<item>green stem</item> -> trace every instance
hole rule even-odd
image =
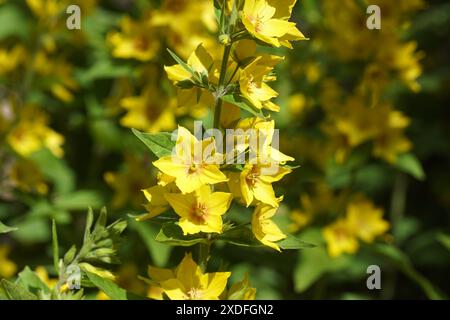
[[[208,238],[208,242],[206,243],[200,243],[199,246],[199,265],[203,272],[206,272],[208,260],[209,260],[209,256],[211,245],[211,243]]]
[[[223,56],[220,74],[216,98],[216,102],[215,106],[213,127],[217,129],[220,129],[220,120],[222,105],[222,100],[221,98],[225,91],[225,86],[226,70],[228,65],[228,61],[230,56],[231,50],[231,44],[225,46]]]

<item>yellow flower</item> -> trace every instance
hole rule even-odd
[[[412,144],[405,136],[403,130],[410,125],[410,119],[403,115],[401,112],[384,108],[386,109],[388,121],[385,122],[374,142],[373,154],[378,157],[390,163],[395,163],[398,155],[407,152],[412,148]]]
[[[57,98],[64,102],[71,102],[74,97],[72,91],[77,89],[77,85],[73,75],[73,67],[62,58],[59,56],[49,56],[49,54],[43,50],[39,50],[36,54],[32,63],[33,68],[38,75],[42,77],[44,85],[48,85],[48,90]]]
[[[120,24],[122,31],[108,34],[107,40],[113,48],[112,53],[114,57],[126,59],[136,59],[145,62],[153,59],[158,52],[160,45],[159,41],[155,34],[155,30],[151,25],[150,20],[147,16],[142,22],[133,21],[130,17],[124,17]]]
[[[151,279],[157,282],[169,299],[174,300],[218,300],[220,296],[226,287],[227,281],[231,274],[230,272],[203,273],[199,266],[194,262],[190,253],[184,256],[184,258],[175,270],[148,267],[148,273]]]
[[[239,183],[240,189],[240,196],[245,200],[245,204],[247,207],[251,205],[254,200],[277,207],[278,203],[271,183],[281,180],[286,175],[292,171],[290,169],[279,167],[273,170],[269,169],[270,165],[256,164],[246,164],[242,172],[240,173],[230,173],[230,184],[234,184]],[[266,169],[268,174],[264,173]],[[230,189],[234,190],[232,186]]]
[[[144,161],[134,156],[129,155],[125,157],[125,163],[119,172],[107,172],[104,174],[104,178],[107,183],[114,191],[114,195],[111,201],[111,206],[115,208],[122,208],[129,203],[134,208],[139,208],[143,202],[143,197],[141,191],[142,189],[150,184],[151,180],[149,175],[142,174],[143,171],[148,170],[147,166],[149,165]]]
[[[60,1],[54,0],[26,0],[27,4],[36,16],[42,19],[49,19],[56,16],[60,13],[64,11],[66,5]]]
[[[296,209],[298,210],[293,210],[290,214],[289,218],[290,216],[291,223],[289,227],[290,232],[296,232],[308,225],[312,220],[312,216],[308,213],[304,211],[300,210]]]
[[[137,218],[138,221],[143,221],[157,216],[168,210],[170,207],[165,197],[165,194],[176,192],[179,190],[172,182],[164,186],[158,185],[142,190],[146,199],[147,199],[149,203],[145,205],[146,210],[147,208],[148,213],[142,215]]]
[[[182,229],[184,234],[195,234],[201,232],[209,233],[213,232],[218,233],[222,233],[223,224],[221,216],[225,214],[229,208],[232,200],[232,193],[216,192],[211,193],[211,190],[209,186],[204,186],[192,193],[186,194],[180,194],[168,193],[164,195],[166,199],[172,207],[176,213],[180,216],[179,225]]]
[[[13,163],[10,170],[9,175],[13,185],[20,190],[27,193],[34,192],[45,195],[48,191],[48,187],[46,183],[42,174],[37,167],[33,162],[25,159],[20,159]]]
[[[219,169],[220,155],[215,152],[215,141],[211,138],[200,141],[189,132],[186,128],[179,126],[178,133],[174,155],[163,157],[153,163],[163,173],[175,178],[175,183],[182,193],[188,193],[192,192],[206,184],[214,184],[226,181],[226,177]],[[210,151],[210,154],[205,154],[205,151]]]
[[[278,202],[276,207],[262,203],[260,203],[255,209],[252,218],[252,231],[255,236],[259,241],[265,245],[270,247],[276,250],[281,251],[280,247],[275,243],[286,238],[286,236],[272,220],[270,220],[275,214],[278,208]],[[282,200],[282,197],[276,201],[279,202]]]
[[[210,0],[198,0],[194,1],[178,0],[164,0],[158,10],[152,11],[151,24],[156,27],[170,48],[175,48],[182,58],[186,58],[201,42],[206,48],[218,50],[220,48],[215,40],[211,35],[217,32],[218,27],[213,5]]]
[[[257,58],[256,60],[243,69],[241,72],[239,83],[240,87],[241,95],[249,101],[254,106],[259,109],[266,108],[273,111],[279,111],[279,107],[270,102],[271,99],[277,97],[278,93],[265,83],[266,75],[272,71],[273,67],[262,66],[257,64],[258,60]]]
[[[126,127],[139,129],[150,133],[154,133],[166,130],[170,130],[174,129],[176,125],[175,120],[174,110],[176,106],[173,100],[169,99],[161,94],[160,91],[153,87],[149,87],[144,90],[141,96],[127,97],[121,100],[121,106],[127,110],[127,114],[119,122]]]
[[[0,49],[0,75],[6,74],[16,69],[19,65],[19,64],[23,63],[26,57],[26,52],[24,48],[20,45],[15,45],[12,49],[8,50],[4,49]]]
[[[277,0],[245,0],[244,7],[241,16],[242,22],[249,33],[256,38],[271,45],[278,47],[283,46],[291,47],[289,41],[292,41],[305,39],[304,35],[296,28],[296,24],[288,21],[291,14],[292,8],[295,4],[296,0],[283,1]]]
[[[354,254],[359,248],[359,244],[354,234],[354,231],[346,219],[340,219],[333,223],[334,224],[329,225],[323,229],[323,235],[327,243],[328,252],[331,257],[335,257],[339,256],[344,253]]]
[[[8,259],[8,256],[11,249],[8,245],[0,245],[0,278],[10,278],[16,274],[17,270],[17,265],[12,261]]]
[[[38,109],[34,107],[26,107],[22,112],[20,118],[20,122],[11,130],[6,139],[9,145],[19,154],[25,157],[27,157],[33,153],[45,147],[49,149],[55,156],[62,157],[64,153],[62,147],[64,141],[64,137],[47,126],[48,120],[46,115]]]
[[[198,82],[190,72],[186,70],[183,66],[178,64],[171,66],[165,66],[164,68],[169,78],[175,85],[179,87],[177,95],[178,97],[178,104],[180,107],[200,105],[201,106],[209,106],[214,104],[214,98],[209,90],[206,90],[196,86],[192,86],[193,84]],[[189,57],[186,64],[201,78],[207,78],[211,84],[218,84],[217,67],[211,54],[200,44],[196,49]],[[187,83],[191,83],[185,88],[183,84]]]
[[[376,237],[385,233],[389,228],[389,223],[382,219],[383,214],[383,210],[375,207],[370,201],[363,199],[359,199],[351,202],[347,208],[347,219],[349,226],[355,231],[353,231],[356,236],[365,242],[372,243]]]
[[[239,121],[235,128],[235,134],[232,138],[235,140],[235,150],[232,151],[242,153],[246,148],[250,147],[250,150],[254,157],[261,161],[263,163],[284,164],[288,161],[294,161],[295,159],[282,153],[276,148],[272,147],[273,140],[275,132],[275,121],[266,121],[256,117],[252,118],[246,118]]]

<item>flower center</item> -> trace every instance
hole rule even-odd
[[[249,15],[248,18],[251,23],[255,28],[255,30],[258,34],[259,33],[263,30],[263,23],[262,19],[258,16]]]
[[[196,163],[192,163],[192,165],[191,163],[188,169],[188,174],[192,174],[197,172],[201,167],[201,165]]]
[[[254,165],[248,174],[247,173],[246,179],[246,183],[251,186],[254,186],[256,183],[260,175],[260,173],[257,167],[255,166]]]
[[[208,208],[202,203],[198,203],[192,207],[191,212],[191,218],[197,223],[204,223],[208,214]]]
[[[150,42],[148,38],[143,35],[141,36],[139,36],[134,42],[134,48],[139,51],[144,51],[148,50],[150,46]]]
[[[257,88],[256,83],[255,83],[253,75],[250,75],[248,78],[248,82],[247,89],[250,94],[253,94]]]

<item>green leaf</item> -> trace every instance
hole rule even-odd
[[[0,29],[0,40],[10,37],[14,37],[16,36],[25,39],[29,37],[30,33],[30,21],[23,13],[18,6],[13,5],[9,5],[3,4],[0,9],[0,19],[2,26]]]
[[[399,249],[391,245],[378,244],[371,247],[375,252],[388,259],[392,263],[408,277],[419,285],[422,289],[428,298],[434,300],[440,300],[447,299],[444,294],[427,279],[422,275],[416,271],[411,262],[408,256]]]
[[[34,161],[46,178],[50,180],[54,183],[56,191],[59,193],[68,193],[75,189],[75,177],[72,171],[63,160],[56,157],[49,151],[45,149],[43,149],[34,153],[29,157]]]
[[[136,229],[141,238],[147,247],[148,251],[152,258],[152,260],[156,266],[162,267],[166,265],[170,256],[171,251],[171,247],[163,244],[157,241],[155,241],[158,231],[155,226],[149,224],[144,222],[133,222],[132,227]]]
[[[420,162],[415,155],[414,155],[410,153],[406,153],[399,156],[398,155],[397,161],[395,164],[395,166],[404,172],[409,174],[418,180],[422,181],[425,180],[426,176],[422,166]]]
[[[3,234],[11,232],[17,230],[17,228],[13,227],[9,227],[5,225],[1,222],[0,223],[0,234]]]
[[[265,247],[262,243],[256,239],[249,225],[242,225],[230,229],[230,230],[225,232],[221,235],[216,238],[238,246],[253,247]],[[314,244],[308,243],[299,239],[293,235],[287,234],[287,238],[276,243],[280,246],[280,248],[285,250],[296,249],[314,248],[316,246]]]
[[[50,294],[50,290],[48,286],[40,279],[38,275],[34,272],[27,266],[27,267],[23,268],[25,269],[18,274],[20,282],[25,288],[31,292],[37,293],[41,290],[43,293]]]
[[[52,243],[53,259],[53,263],[54,267],[58,274],[59,274],[59,251],[58,238],[57,234],[56,223],[54,219],[52,221]]]
[[[69,265],[74,259],[77,251],[76,245],[72,245],[70,249],[68,250],[64,256],[63,260],[65,265]]]
[[[167,245],[178,246],[192,246],[199,243],[207,243],[206,238],[190,235],[185,236],[180,228],[177,224],[172,222],[168,222],[162,226],[160,231],[157,235],[155,239],[157,241]]]
[[[129,77],[133,75],[133,67],[121,64],[114,64],[112,61],[104,59],[95,62],[90,68],[77,70],[77,72],[75,75],[78,83],[83,87],[87,87],[92,86],[94,81],[102,79],[111,79],[125,77]]]
[[[225,232],[217,237],[218,240],[222,240],[231,244],[239,246],[250,247],[261,247],[263,246],[254,236],[249,226],[247,225],[242,225],[233,228]]]
[[[45,242],[49,241],[51,236],[51,232],[47,218],[37,217],[39,218],[33,218],[29,217],[29,218],[21,222],[16,224],[18,230],[12,233],[11,232],[12,237],[22,243],[27,244],[31,244]]]
[[[153,134],[143,133],[133,128],[132,131],[150,150],[154,154],[159,158],[171,155],[172,151],[176,144],[176,142],[171,140],[172,134],[165,132]]]
[[[18,284],[8,281],[4,279],[0,281],[0,287],[2,287],[5,295],[6,295],[9,300],[38,300],[37,296],[31,293],[25,289],[22,285]]]
[[[91,207],[89,207],[86,219],[86,222],[84,236],[84,243],[86,243],[90,236],[94,217],[93,210]]]
[[[346,269],[350,263],[348,256],[340,256],[336,258],[330,258],[325,247],[319,246],[310,250],[302,250],[298,251],[299,256],[297,265],[296,265],[294,273],[294,279],[295,291],[301,293],[305,291],[309,288],[324,275],[330,272],[337,272]],[[301,234],[303,238],[315,243],[320,243],[323,239],[320,230],[316,229],[311,229]]]
[[[101,207],[103,201],[98,193],[94,191],[90,190],[80,190],[70,193],[61,195],[57,197],[54,201],[54,205],[59,208],[65,210],[83,210],[88,207],[97,208]]]
[[[303,249],[314,248],[317,246],[316,245],[306,242],[290,234],[287,234],[287,238],[284,239],[276,243],[279,245],[281,249],[288,250],[294,250]]]
[[[146,299],[135,294],[128,292],[124,289],[120,287],[115,283],[110,280],[101,277],[95,274],[85,271],[85,272],[89,279],[96,287],[102,291],[112,299],[115,300],[140,300]]]
[[[243,98],[237,95],[231,94],[226,95],[221,97],[222,101],[232,104],[250,113],[251,114],[261,118],[265,118],[264,115],[261,110],[259,110],[251,105]]]
[[[446,249],[450,251],[450,235],[446,234],[442,232],[437,235],[438,240]]]

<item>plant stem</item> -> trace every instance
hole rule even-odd
[[[209,258],[209,254],[211,246],[211,242],[208,240],[209,241],[205,244],[206,243],[200,243],[199,246],[199,265],[203,272],[206,272],[207,265]]]
[[[214,113],[214,118],[213,127],[217,129],[220,129],[220,120],[222,105],[222,100],[221,98],[225,91],[225,85],[226,71],[231,50],[231,44],[229,44],[225,46],[223,56],[218,87],[217,91],[215,108]]]

